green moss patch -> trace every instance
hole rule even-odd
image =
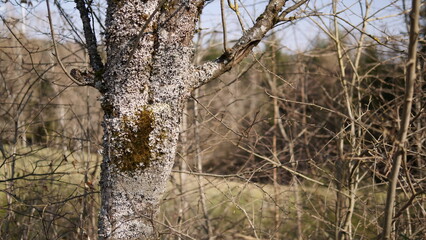
[[[125,135],[121,151],[121,156],[116,159],[116,164],[119,170],[126,172],[133,171],[139,169],[144,169],[149,166],[151,159],[151,153],[149,143],[149,136],[153,129],[154,118],[152,111],[145,109],[137,113],[134,119],[124,118],[123,121],[123,131]]]

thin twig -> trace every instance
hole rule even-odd
[[[82,86],[86,85],[86,84],[77,80],[70,75],[63,64],[60,58],[59,59],[59,55],[55,38],[55,35],[52,20],[49,1],[50,0],[46,0],[46,5],[47,9],[49,26],[52,39],[52,42],[55,54],[54,55],[58,63],[65,74],[65,75],[70,79],[76,84],[80,86]]]
[[[223,46],[225,53],[227,50],[227,30],[225,14],[224,1],[225,0],[220,0],[221,13],[221,17],[223,32]]]
[[[295,10],[305,3],[309,1],[310,0],[302,0],[292,6],[284,10],[279,16],[280,21],[284,20],[286,16],[286,15]]]
[[[413,202],[416,198],[417,196],[421,195],[426,194],[426,191],[420,191],[412,195],[408,201],[401,207],[395,215],[393,221],[394,221],[401,216],[406,209],[411,206]]]
[[[239,10],[239,6],[237,0],[234,0],[234,4],[231,3],[231,0],[227,0],[229,8],[234,11],[236,15],[239,22],[241,28],[244,33],[245,31],[245,30],[242,18]]]
[[[203,107],[212,117],[218,121],[226,128],[238,136],[243,137],[247,137],[247,136],[237,132],[225,124],[221,119],[217,118],[215,114],[214,114],[205,106],[194,97],[192,97],[196,103]]]

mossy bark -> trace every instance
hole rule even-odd
[[[168,177],[172,169],[178,135],[179,115],[173,114],[172,108],[166,104],[153,104],[144,106],[141,111],[136,111],[133,116],[122,115],[112,116],[106,115],[104,121],[105,132],[104,147],[105,151],[102,166],[101,184],[102,190],[102,206],[99,225],[101,239],[146,239],[155,238],[153,220]]]

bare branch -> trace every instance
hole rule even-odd
[[[51,14],[49,0],[46,0],[46,4],[48,13],[48,18],[49,24],[52,40],[52,42],[55,54],[54,55],[58,63],[63,71],[67,76],[70,79],[75,83],[80,86],[86,85],[90,85],[88,84],[80,81],[76,79],[72,76],[68,72],[62,62],[60,58],[59,58],[57,46],[55,38],[54,28],[53,27]]]
[[[279,16],[280,21],[285,21],[286,19],[286,15],[295,10],[308,1],[309,0],[302,0],[292,6],[283,11]]]
[[[209,62],[202,66],[196,68],[196,77],[194,87],[198,87],[208,81],[215,78],[228,71],[234,66],[241,62],[263,38],[269,30],[273,28],[275,24],[279,22],[281,18],[284,18],[287,14],[308,1],[309,0],[302,0],[299,2],[283,11],[282,10],[287,1],[271,0],[266,7],[262,14],[258,17],[254,26],[247,30],[244,34],[236,43],[232,48],[226,51],[213,63]],[[205,72],[209,72],[206,77]]]
[[[406,209],[411,206],[416,198],[416,197],[421,195],[426,194],[426,191],[419,191],[421,192],[414,193],[409,199],[399,210],[395,215],[394,217],[394,221],[401,216]]]
[[[245,31],[245,30],[242,18],[241,17],[238,4],[237,0],[234,0],[234,4],[231,3],[230,0],[227,0],[229,8],[234,11],[236,15],[239,22],[241,28],[244,33]]]
[[[97,72],[102,72],[104,68],[101,58],[97,49],[97,43],[96,36],[91,26],[90,21],[88,8],[86,6],[84,0],[75,0],[76,6],[80,13],[80,16],[82,20],[85,39],[86,39],[86,45],[89,55],[90,60],[90,64],[94,71]]]
[[[227,30],[225,14],[224,1],[225,0],[221,0],[220,2],[221,10],[221,16],[223,32],[223,44],[224,50],[226,53],[227,49]]]

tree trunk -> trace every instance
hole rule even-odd
[[[183,102],[190,94],[190,69],[193,53],[191,43],[200,8],[196,3],[187,4],[169,3],[160,7],[158,1],[142,1],[129,0],[124,3],[110,0],[107,15],[107,51],[108,59],[102,85],[106,87],[101,101],[105,114],[103,122],[104,128],[104,159],[102,165],[101,185],[102,205],[100,217],[100,236],[107,239],[128,239],[155,238],[153,217],[156,213],[160,198],[163,192],[174,161],[180,122],[183,110]],[[146,29],[138,41],[134,41],[141,28],[147,22]],[[161,7],[174,9],[174,11],[156,11]]]

